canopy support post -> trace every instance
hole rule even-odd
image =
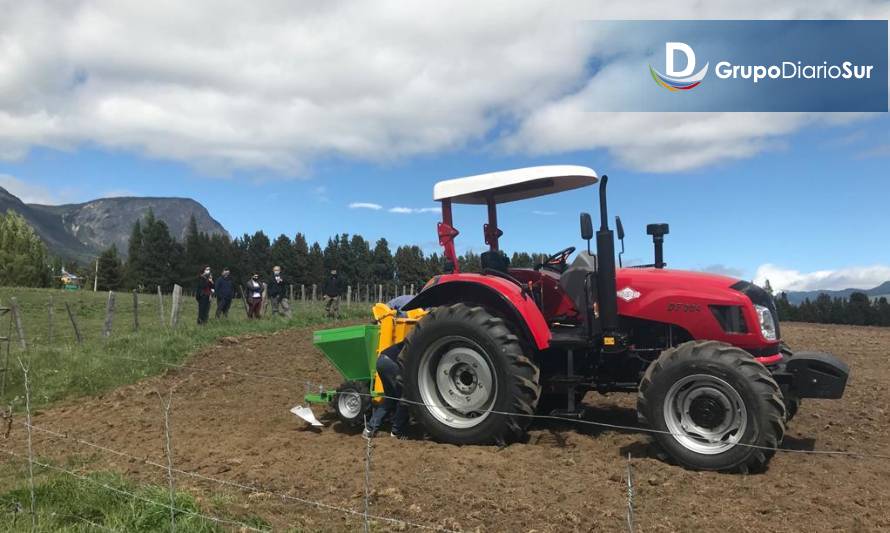
[[[446,266],[445,271],[451,273],[460,273],[459,263],[455,249],[454,243],[454,239],[460,232],[453,227],[452,208],[450,199],[441,200],[442,222],[438,223],[438,228],[439,243],[443,248],[446,261]]]

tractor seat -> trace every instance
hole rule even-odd
[[[482,253],[480,257],[483,271],[489,269],[504,273],[508,273],[510,262],[509,258],[503,251],[497,250],[490,250]]]
[[[570,266],[560,276],[559,283],[564,293],[570,297],[576,308],[582,315],[590,311],[585,308],[595,302],[596,288],[597,256],[582,250],[576,257]],[[585,298],[585,286],[590,290],[590,294]],[[591,281],[585,282],[589,275]]]

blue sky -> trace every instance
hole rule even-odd
[[[880,115],[854,125],[816,128],[791,135],[756,156],[685,172],[655,173],[629,170],[602,149],[539,157],[467,149],[384,164],[356,161],[323,161],[314,166],[310,176],[299,179],[281,177],[275,173],[247,172],[224,176],[206,174],[183,163],[154,160],[127,152],[85,148],[67,152],[36,148],[20,161],[0,163],[0,173],[18,177],[29,184],[31,199],[75,202],[100,196],[131,195],[185,196],[199,200],[234,236],[261,229],[272,235],[303,232],[316,241],[338,232],[359,233],[370,239],[386,237],[394,244],[417,243],[429,251],[436,250],[435,224],[439,216],[432,213],[390,213],[390,207],[433,208],[432,185],[440,179],[523,166],[566,163],[589,165],[601,173],[610,174],[610,210],[623,218],[627,234],[627,259],[648,263],[652,252],[644,224],[663,221],[671,224],[671,233],[667,238],[666,255],[671,267],[716,270],[751,279],[765,262],[804,272],[842,269],[851,265],[890,264],[886,233],[890,225],[890,151],[890,117]],[[597,217],[595,189],[589,188],[501,206],[500,213],[504,249],[554,251],[568,245],[579,245],[577,214],[585,209]],[[456,207],[459,249],[481,250],[484,209],[473,206]],[[379,210],[348,207],[357,201],[384,206]]]
[[[579,20],[640,18],[889,19],[890,4],[867,0],[774,2],[768,0],[652,3],[643,8],[627,3],[534,1],[480,7],[475,1],[434,2],[234,3],[222,8],[210,0],[156,4],[80,0],[66,3],[18,2],[0,22],[0,185],[31,202],[68,203],[119,195],[181,196],[197,199],[235,236],[260,229],[270,234],[305,232],[313,241],[343,232],[436,250],[435,216],[431,188],[437,180],[531,165],[581,164],[610,175],[611,212],[624,217],[629,259],[648,263],[652,244],[643,231],[647,222],[670,222],[665,255],[671,267],[721,271],[791,289],[870,287],[890,278],[890,252],[887,246],[890,151],[890,121],[886,113],[645,113],[591,112],[591,101],[619,103],[630,94],[665,96],[643,66],[655,51],[624,49],[606,34],[580,30]],[[579,243],[577,217],[583,209],[596,215],[595,190],[589,189],[503,206],[500,212],[504,250],[553,251]],[[483,209],[457,208],[458,250],[482,250]],[[381,210],[349,208],[354,203],[377,204]]]

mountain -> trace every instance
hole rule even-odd
[[[135,221],[143,218],[151,208],[156,217],[169,225],[171,236],[184,241],[190,217],[195,216],[199,231],[211,234],[228,234],[224,227],[212,217],[204,206],[194,200],[185,198],[136,197],[103,198],[83,203],[53,206],[36,204],[26,204],[0,186],[0,214],[10,210],[20,213],[42,238],[52,254],[82,261],[90,261],[104,249],[115,243],[121,255],[126,255],[130,232]]]
[[[823,290],[801,291],[786,291],[789,302],[796,305],[808,298],[813,301],[822,293],[826,294],[832,297],[848,298],[854,292],[861,292],[873,299],[885,296],[890,300],[890,281],[887,281],[871,289],[858,289],[850,288],[839,290]]]

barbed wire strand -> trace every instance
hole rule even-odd
[[[183,470],[175,467],[171,469],[175,473],[239,489],[254,494],[270,494],[285,500],[293,501],[317,508],[338,512],[364,518],[364,512],[303,498],[253,485],[249,485],[233,481],[216,478],[195,472]],[[127,459],[136,461],[160,469],[167,470],[168,466],[148,459],[139,457],[92,442],[82,439],[68,433],[63,433],[39,426],[32,426],[33,430],[59,438],[68,440]],[[457,533],[445,527],[425,525],[395,518],[372,514],[368,514],[368,519],[414,528],[445,533]]]
[[[160,502],[107,484],[89,477],[64,468],[34,460],[33,464],[45,468],[57,471],[98,486],[107,490],[145,502],[150,504],[167,508],[172,507],[174,511],[215,522],[215,523],[241,527],[246,530],[261,533],[268,533],[267,529],[260,529],[240,521],[225,519],[193,511],[172,506],[168,503]],[[6,449],[0,449],[0,452],[24,460],[28,458]]]
[[[680,433],[643,427],[608,423],[571,417],[513,412],[509,412],[488,409],[477,412],[544,420],[565,422],[617,430],[676,436],[685,436]],[[121,359],[149,364],[158,364],[176,369],[221,374],[231,374],[258,379],[289,383],[296,386],[305,386],[307,382],[299,379],[259,374],[228,369],[214,369],[122,356],[104,354],[95,355],[112,359]],[[738,443],[734,445],[783,453],[789,453],[842,456],[864,458],[890,459],[890,453],[877,453],[839,450],[810,450],[773,447],[744,443]],[[357,394],[371,398],[391,399],[417,406],[433,407],[438,409],[447,408],[447,406],[414,401],[403,398],[392,397],[381,394],[361,393],[353,391],[349,394]]]

